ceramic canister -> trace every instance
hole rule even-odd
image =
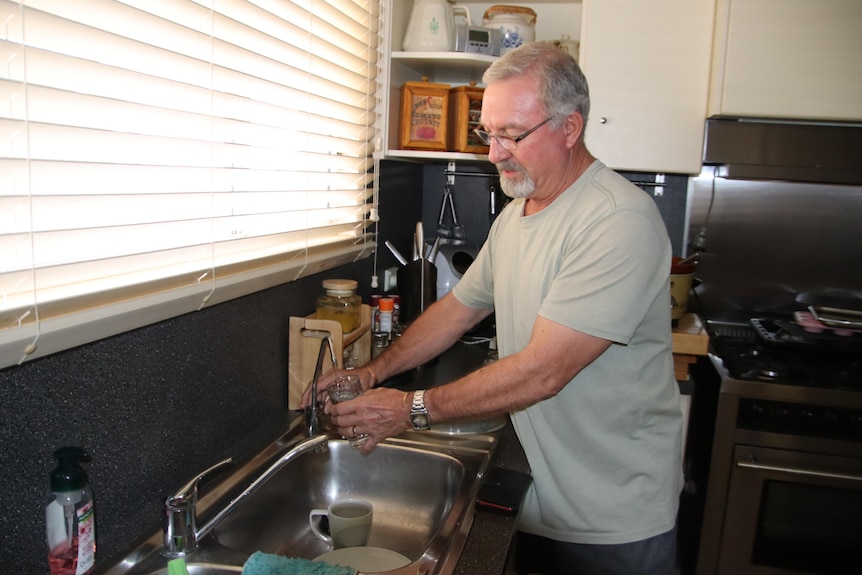
[[[494,5],[486,10],[483,17],[483,27],[498,28],[501,32],[501,55],[524,44],[535,40],[535,34],[536,12],[527,7],[503,5]]]
[[[455,31],[453,8],[446,0],[414,0],[413,6],[402,46],[404,51],[450,51],[454,49],[454,29]]]

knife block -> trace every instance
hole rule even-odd
[[[318,338],[303,336],[302,331],[307,329],[314,330],[323,330],[330,333],[339,369],[343,367],[343,351],[353,345],[353,355],[357,357],[360,365],[370,361],[371,339],[371,308],[364,303],[361,307],[361,322],[359,328],[345,335],[338,321],[316,319],[316,313],[305,317],[289,317],[288,408],[292,410],[300,409],[301,394],[312,381],[322,340]],[[323,363],[323,374],[331,369],[331,361],[327,350]]]

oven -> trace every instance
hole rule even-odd
[[[721,377],[696,575],[862,574],[862,362],[862,334],[811,333],[792,321],[757,318],[746,325],[712,325],[710,360]]]

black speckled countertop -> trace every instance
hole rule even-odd
[[[455,568],[454,575],[505,574],[509,554],[516,531],[516,516],[477,509],[472,526],[459,560]],[[435,360],[421,368],[386,381],[383,385],[406,390],[422,389],[444,384],[481,367],[488,355],[488,344],[478,337],[473,341],[469,337],[464,340],[472,343],[459,342]],[[529,467],[524,453],[511,424],[510,422],[498,432],[498,444],[490,467],[500,467],[529,473]]]
[[[516,517],[477,509],[472,527],[453,575],[500,574],[505,573],[510,550],[513,544],[516,531]],[[501,432],[498,446],[492,466],[496,466],[525,472],[529,471],[525,456],[512,427],[510,422]]]

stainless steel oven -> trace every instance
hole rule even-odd
[[[813,343],[804,333],[793,341],[772,338],[783,323],[755,322],[754,327],[736,326],[731,337],[717,332],[710,357],[721,380],[696,575],[747,575],[862,574],[862,368],[857,339],[842,340],[840,346],[824,346],[822,338]]]

